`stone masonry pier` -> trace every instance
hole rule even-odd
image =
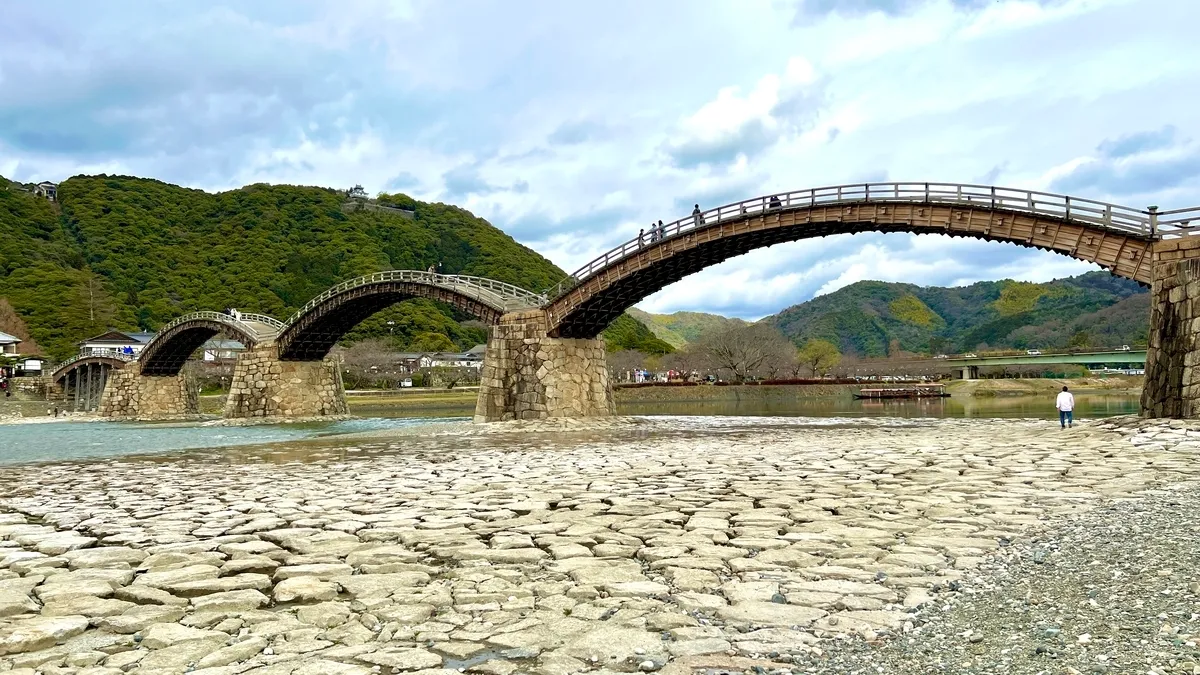
[[[100,399],[99,412],[100,416],[133,419],[165,419],[183,417],[199,414],[197,385],[184,373],[165,376],[142,376],[139,363],[135,361],[110,373]]]
[[[284,361],[279,359],[277,347],[273,344],[266,344],[246,351],[238,356],[224,412],[225,418],[250,418],[273,417],[304,418],[347,414],[347,406],[338,358],[330,356],[320,361]]]
[[[614,413],[613,398],[605,358],[604,339],[571,339],[546,337],[550,321],[545,310],[535,309],[505,314],[493,329],[486,349],[475,418],[479,422],[556,417],[588,417],[609,416]]]
[[[1200,237],[1185,237],[1157,242],[1153,251],[1154,258],[1149,343],[1142,400],[1143,415],[1149,417],[1191,418],[1200,415],[1200,334]]]

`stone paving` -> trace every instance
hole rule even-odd
[[[374,439],[335,440],[256,450],[222,450],[84,463],[0,468],[0,672],[91,675],[168,674],[341,675],[402,672],[558,675],[579,672],[689,671],[706,664],[787,669],[848,635],[874,643],[912,630],[910,615],[988,557],[1059,516],[1200,476],[1200,435],[1178,423],[1081,425],[1063,432],[1052,422],[968,420],[615,419],[589,422],[554,421],[431,427]]]

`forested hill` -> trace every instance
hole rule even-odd
[[[990,348],[1026,348],[1107,347],[1147,343],[1150,295],[1139,284],[1098,271],[1082,275],[1041,284],[1008,280],[978,283],[961,287],[922,287],[909,284],[862,281],[794,306],[763,320],[774,324],[799,345],[812,338],[828,339],[844,352],[879,357],[896,350],[919,353],[959,353]]]
[[[735,318],[730,318],[715,314],[699,312],[678,311],[671,314],[652,314],[632,307],[628,314],[644,324],[657,336],[677,349],[698,341],[708,334],[721,332],[746,325],[745,321]]]
[[[111,327],[153,330],[176,316],[193,310],[233,307],[283,318],[334,283],[382,269],[423,269],[439,263],[441,273],[478,275],[540,291],[565,276],[554,264],[480,218],[452,205],[423,203],[401,195],[382,195],[379,200],[412,211],[344,208],[344,193],[328,188],[257,184],[215,195],[148,179],[102,175],[73,177],[58,185],[58,203],[50,203],[0,178],[0,298],[7,298],[27,325],[31,335],[52,357],[63,358],[75,351],[75,342]],[[416,300],[399,304],[368,319],[348,338],[383,337],[399,348],[465,348],[484,339],[485,329],[444,305]],[[623,316],[608,334],[612,347],[662,351],[670,349],[637,321]]]

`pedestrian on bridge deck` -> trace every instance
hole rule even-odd
[[[638,239],[637,237],[638,247],[641,248],[644,244],[644,239],[645,235],[644,233],[644,229],[639,229]]]
[[[1066,428],[1071,427],[1073,423],[1073,413],[1074,401],[1073,396],[1068,390],[1068,386],[1063,386],[1062,390],[1058,395],[1056,399],[1056,408],[1058,409],[1060,418],[1060,428]]]

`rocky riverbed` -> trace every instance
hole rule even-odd
[[[1194,640],[1200,573],[1195,572],[1196,500],[1188,483],[1200,477],[1200,432],[1175,424],[1125,420],[1062,431],[1049,422],[1002,420],[618,419],[602,421],[457,425],[271,447],[0,468],[0,672],[93,675],[193,673],[203,674],[324,675],[408,672],[555,675],[582,672],[924,673],[929,672],[1198,672]]]

